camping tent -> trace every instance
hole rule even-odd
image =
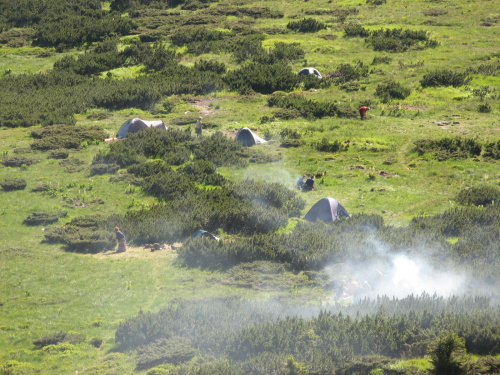
[[[154,121],[147,121],[137,118],[133,118],[126,121],[120,128],[117,134],[117,138],[125,138],[128,133],[134,133],[144,129],[150,128],[152,127],[167,130],[167,128],[162,120]]]
[[[315,76],[319,79],[322,79],[322,76],[318,70],[314,68],[304,68],[300,70],[298,74],[299,76],[304,75],[311,75]]]
[[[249,146],[261,144],[268,142],[266,141],[255,134],[248,128],[244,127],[237,132],[236,139],[241,142],[244,146]]]
[[[212,239],[218,241],[220,240],[220,238],[207,231],[200,229],[193,233],[191,237],[194,238],[207,238]]]
[[[320,200],[314,205],[311,208],[304,218],[305,220],[312,221],[323,220],[321,221],[328,222],[333,221],[341,217],[349,217],[348,213],[342,205],[336,200],[332,198],[327,197]]]

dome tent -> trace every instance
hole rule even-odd
[[[304,75],[311,75],[315,76],[319,79],[322,79],[322,76],[318,70],[314,68],[302,68],[298,73],[299,76]]]
[[[267,141],[258,136],[252,132],[249,128],[245,127],[244,127],[237,132],[236,139],[241,142],[244,146],[251,146],[266,143]]]
[[[139,118],[133,118],[126,121],[120,128],[117,134],[117,138],[125,138],[128,133],[134,133],[144,129],[150,128],[152,127],[167,130],[165,123],[161,120],[155,121],[146,121]]]
[[[220,238],[207,231],[200,229],[199,229],[190,236],[193,238],[205,238],[212,239],[218,241],[220,241]]]
[[[342,217],[348,217],[350,216],[343,206],[334,198],[327,197],[320,200],[315,204],[311,208],[308,212],[304,217],[304,219],[310,221],[314,221],[321,220],[325,222],[330,222]]]

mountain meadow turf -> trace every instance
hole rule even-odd
[[[364,1],[141,0],[0,0],[0,374],[370,374],[500,374],[500,208],[500,4],[493,0],[368,0]],[[301,218],[323,197],[336,198],[352,217],[329,223],[308,223]],[[126,119],[163,120],[169,131],[150,129],[110,142]],[[234,139],[241,127],[247,127],[269,142],[246,148]],[[297,177],[315,175],[315,189],[307,193],[295,188]],[[119,226],[127,236],[127,252],[117,254],[114,227]],[[213,232],[221,241],[189,238],[198,228]],[[342,286],[351,279],[371,286],[342,294]],[[304,66],[317,68],[324,78],[296,75]],[[195,135],[197,117],[202,116],[203,138]],[[358,107],[368,105],[367,118],[361,121]],[[160,251],[144,246],[163,245]]]

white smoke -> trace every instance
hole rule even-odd
[[[374,283],[371,293],[382,294],[402,298],[411,294],[418,295],[425,292],[429,294],[435,294],[446,297],[455,294],[461,294],[466,279],[465,275],[449,270],[441,270],[428,262],[424,259],[419,259],[413,256],[406,254],[397,254],[389,257],[389,263],[383,272],[382,278],[378,283]]]
[[[422,248],[414,251],[400,252],[389,251],[383,243],[376,239],[372,239],[365,250],[368,261],[351,261],[344,265],[341,273],[338,266],[328,266],[325,270],[339,287],[337,291],[337,296],[341,295],[343,290],[347,292],[343,295],[353,298],[369,297],[373,298],[384,295],[391,297],[403,298],[409,295],[434,294],[445,297],[464,294],[467,277],[463,272],[446,268],[441,264],[432,259],[432,251]],[[348,289],[342,288],[342,284],[347,285]]]

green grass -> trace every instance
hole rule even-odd
[[[411,150],[417,139],[465,136],[485,142],[499,139],[500,76],[475,75],[468,87],[421,88],[419,82],[427,72],[444,68],[462,71],[468,67],[498,60],[499,25],[488,27],[480,26],[481,20],[500,12],[495,2],[486,0],[449,2],[399,1],[376,7],[354,0],[344,0],[329,4],[316,1],[253,2],[250,6],[264,6],[284,11],[284,19],[257,19],[255,27],[278,27],[284,29],[289,21],[303,18],[305,10],[356,7],[360,12],[345,21],[358,21],[369,30],[398,27],[427,31],[441,43],[438,48],[398,53],[375,52],[360,38],[344,38],[341,25],[330,15],[312,16],[330,26],[319,33],[338,36],[332,41],[314,35],[296,33],[268,35],[263,44],[268,49],[278,42],[299,42],[306,51],[305,60],[292,63],[295,72],[304,66],[315,66],[324,75],[334,72],[340,64],[360,61],[377,70],[359,82],[366,89],[347,93],[338,87],[303,92],[311,100],[349,103],[354,109],[363,99],[373,101],[367,120],[329,118],[311,121],[300,118],[261,124],[261,116],[272,116],[275,110],[266,105],[267,96],[257,94],[243,97],[227,92],[214,93],[204,98],[208,108],[197,108],[191,103],[192,95],[171,97],[176,104],[173,113],[160,116],[167,123],[174,118],[209,109],[204,119],[218,126],[205,131],[205,135],[217,131],[232,132],[246,125],[261,135],[268,131],[275,135],[275,140],[263,146],[262,150],[282,154],[281,162],[250,166],[245,169],[220,168],[219,172],[229,179],[237,181],[252,178],[282,183],[293,188],[298,175],[327,172],[325,176],[317,179],[316,190],[299,195],[307,201],[303,214],[318,200],[327,196],[337,198],[350,213],[381,214],[388,225],[406,225],[414,216],[438,214],[455,205],[454,198],[461,189],[486,182],[498,186],[500,182],[498,163],[470,159],[439,162],[429,155],[419,156]],[[88,167],[96,153],[109,146],[101,142],[70,154],[84,161],[86,169],[75,173],[66,173],[56,160],[47,159],[47,153],[25,154],[41,161],[25,169],[0,167],[0,178],[13,177],[27,179],[28,185],[24,191],[0,193],[0,374],[8,363],[17,368],[16,373],[40,373],[63,374],[87,371],[106,373],[134,373],[135,362],[131,354],[114,352],[114,332],[120,322],[143,311],[156,311],[178,298],[237,295],[252,298],[297,295],[320,300],[326,292],[318,289],[294,288],[264,292],[220,282],[227,276],[221,272],[183,268],[177,264],[174,250],[152,253],[141,248],[130,248],[126,254],[83,255],[64,252],[60,247],[43,243],[43,226],[27,227],[21,223],[32,212],[66,210],[69,216],[61,224],[77,216],[122,213],[155,203],[155,199],[144,195],[138,187],[129,195],[130,187],[126,182],[110,182],[108,175],[90,177]],[[46,49],[31,47],[13,48],[2,46],[0,50],[0,73],[18,74],[48,71],[63,55],[49,50],[48,57],[38,57]],[[131,117],[158,118],[148,111],[133,108],[109,113],[109,118],[97,121],[86,119],[90,113],[104,112],[97,108],[75,116],[78,125],[98,125],[112,138],[124,121]],[[37,350],[31,341],[59,330],[84,334],[87,341],[72,348],[71,355]],[[0,156],[14,156],[14,149],[30,147],[30,129],[0,129]],[[376,86],[391,79],[413,89],[408,99],[382,104],[374,94]],[[310,144],[324,138],[350,143],[349,151],[336,154],[317,152]],[[492,113],[478,113],[479,98],[472,98],[471,90],[483,84],[497,90],[487,101],[492,106]],[[297,148],[281,148],[278,134],[285,127],[302,133],[306,144]],[[184,56],[183,63],[189,66],[201,58],[222,60],[231,70],[238,66],[231,56],[206,54],[202,56]],[[423,371],[431,368],[427,358],[399,361],[393,368],[416,367]],[[141,74],[139,66],[111,70],[113,79],[131,78]],[[31,188],[45,182],[63,190],[53,195],[31,192]],[[85,203],[100,198],[105,203],[81,207],[64,203],[69,198]],[[425,16],[423,10],[442,8],[449,13],[437,17]],[[370,65],[375,56],[389,56],[393,60],[388,64]],[[102,349],[93,348],[88,341],[94,337],[103,338]],[[301,219],[292,219],[283,231],[291,230]],[[135,35],[121,39],[125,44],[139,37]],[[300,281],[301,275],[289,275],[289,280]],[[439,121],[450,121],[448,125],[438,126]],[[66,54],[74,55],[82,52],[76,50]]]

